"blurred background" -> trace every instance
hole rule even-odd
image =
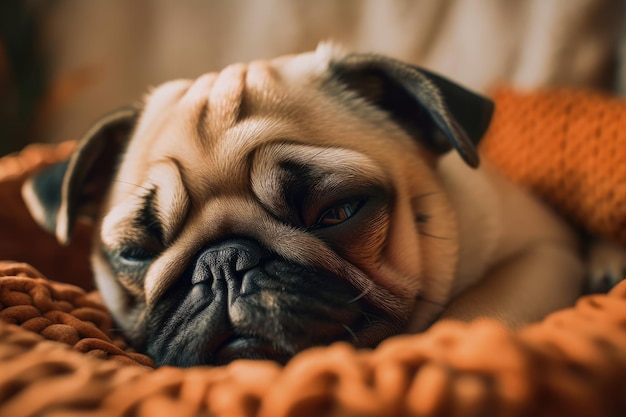
[[[0,155],[15,151],[34,141],[53,142],[79,138],[99,116],[118,107],[140,100],[147,88],[173,78],[194,77],[211,70],[217,70],[230,63],[314,49],[320,40],[334,40],[353,50],[379,52],[437,71],[477,91],[486,92],[494,85],[504,83],[527,89],[561,85],[599,89],[620,94],[626,90],[626,0],[616,0],[222,0],[1,0],[0,5]]]

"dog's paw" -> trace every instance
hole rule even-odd
[[[588,255],[588,276],[585,289],[587,293],[598,293],[607,292],[620,281],[626,278],[626,248],[614,244],[605,240],[597,239],[590,244]]]

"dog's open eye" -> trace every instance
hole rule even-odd
[[[313,228],[320,228],[333,226],[344,222],[356,214],[365,203],[365,199],[358,199],[356,200],[344,201],[323,211],[313,226]]]

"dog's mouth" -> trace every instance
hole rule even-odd
[[[191,276],[183,280],[187,285],[178,285],[162,300],[160,309],[150,312],[147,331],[149,335],[145,349],[159,365],[192,366],[199,365],[223,365],[238,359],[269,359],[283,364],[300,351],[312,346],[329,344],[342,339],[360,347],[370,347],[399,330],[402,324],[375,307],[355,288],[345,280],[325,272],[293,264],[262,253],[255,247],[244,246],[238,241],[203,254],[195,264]],[[219,265],[214,258],[220,258]]]
[[[215,365],[224,365],[239,359],[272,360],[283,364],[287,362],[291,356],[288,354],[279,350],[271,343],[261,338],[233,335],[220,345],[216,351],[212,355]]]
[[[323,291],[314,298],[290,289],[278,292],[265,290],[261,292],[238,297],[235,302],[222,304],[218,299],[207,303],[209,288],[196,288],[175,311],[158,325],[159,329],[148,341],[147,352],[158,365],[188,366],[203,365],[222,366],[239,359],[258,360],[271,360],[284,365],[297,353],[309,347],[328,344],[342,340],[360,347],[370,347],[399,330],[392,320],[384,320],[381,313],[361,300],[351,301],[356,297],[353,291],[341,293],[334,290],[332,300],[325,299]],[[189,307],[199,300],[203,300],[195,311]],[[336,304],[338,296],[342,301]]]

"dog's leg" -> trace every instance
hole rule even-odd
[[[448,175],[464,187],[456,187],[454,195],[461,223],[465,225],[461,246],[474,248],[461,257],[459,265],[460,277],[470,265],[483,264],[482,273],[472,281],[460,280],[450,304],[444,312],[442,317],[469,320],[479,317],[495,318],[513,326],[539,320],[550,312],[573,304],[582,291],[585,268],[577,234],[556,214],[544,204],[504,178],[485,163],[482,173],[469,171],[457,164],[449,166]],[[472,211],[483,215],[466,216]],[[472,175],[479,179],[471,180]]]
[[[584,265],[577,253],[569,247],[555,243],[547,242],[534,245],[493,270],[487,277],[458,296],[445,310],[442,317],[467,321],[481,317],[495,318],[512,327],[539,320],[552,311],[572,305],[580,294],[584,273]]]

